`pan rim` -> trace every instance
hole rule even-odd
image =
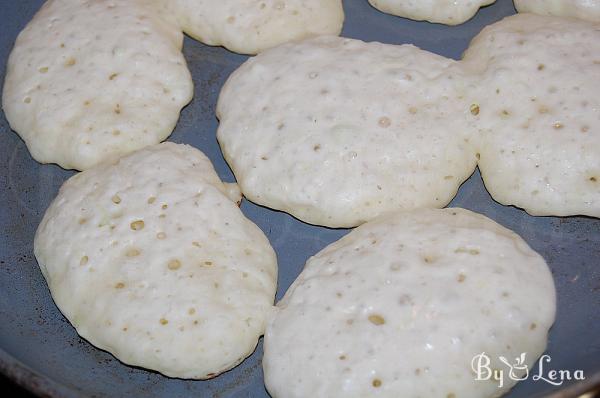
[[[2,348],[0,348],[0,373],[16,384],[34,395],[44,398],[56,398],[60,397],[71,398],[81,398],[85,394],[79,394],[66,386],[54,380],[50,377],[34,370],[8,353]]]

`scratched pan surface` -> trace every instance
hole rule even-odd
[[[0,117],[0,342],[0,369],[26,387],[44,396],[79,397],[137,396],[154,397],[268,397],[263,385],[261,367],[262,345],[240,366],[210,381],[186,381],[167,378],[155,373],[123,365],[108,353],[98,350],[79,337],[55,306],[32,253],[32,241],[38,222],[63,181],[74,173],[52,165],[40,165],[32,160],[24,144],[9,128],[4,116]],[[585,218],[535,218],[518,209],[500,206],[489,197],[477,172],[462,187],[452,204],[481,212],[518,233],[547,260],[553,272],[558,292],[558,317],[550,335],[548,351],[552,358],[551,367],[555,369],[583,370],[588,377],[600,370],[600,220]],[[422,48],[457,59],[473,36],[485,26],[515,12],[511,0],[502,0],[480,11],[474,19],[464,25],[453,27],[411,21],[382,14],[369,6],[366,0],[345,0],[347,18],[343,36],[392,43],[413,43]],[[215,138],[217,123],[214,112],[218,92],[227,77],[246,57],[233,54],[221,48],[207,47],[186,38],[184,51],[195,82],[195,99],[183,112],[176,130],[169,140],[189,143],[203,150],[211,159],[223,180],[232,181],[233,177],[222,157]],[[348,232],[306,225],[285,214],[256,206],[246,201],[242,206],[244,213],[262,228],[278,253],[280,271],[278,299],[301,270],[307,258]],[[0,5],[0,74],[3,79],[6,60],[17,34],[31,18],[42,2],[38,0],[17,1],[1,0]],[[519,384],[508,397],[540,396],[558,388],[544,382],[528,380]]]

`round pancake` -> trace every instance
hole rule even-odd
[[[424,207],[443,207],[451,200],[460,185],[475,169],[476,158],[467,136],[467,118],[472,117],[464,91],[465,79],[457,62],[407,45],[399,46],[326,36],[284,45],[264,52],[246,62],[228,79],[221,92],[217,107],[220,123],[217,136],[225,157],[235,174],[245,196],[256,203],[287,212],[306,222],[333,227],[349,227],[358,225],[386,211]]]
[[[573,17],[596,22],[600,22],[600,0],[514,0],[515,6],[519,12],[529,12],[538,14],[565,17]]]
[[[183,36],[178,26],[167,22],[144,0],[114,0],[109,2],[93,0],[48,0],[19,35],[9,58],[3,93],[3,109],[11,126],[24,140],[33,157],[41,163],[56,163],[65,168],[86,169],[106,159],[118,156],[161,141],[170,135],[178,119],[180,110],[192,98],[193,84],[181,51]]]
[[[266,387],[273,398],[312,397],[496,397],[507,391],[516,383],[508,377],[508,368],[498,359],[505,356],[511,364],[525,352],[524,365],[531,365],[545,349],[548,331],[555,319],[555,291],[552,276],[544,260],[517,235],[483,216],[465,210],[452,208],[443,210],[421,210],[388,214],[359,227],[311,258],[270,317],[265,335],[263,364]],[[497,380],[476,381],[472,369],[473,358],[483,352],[490,358],[489,369],[505,369],[503,387],[499,389]]]
[[[369,0],[369,3],[374,7],[383,12],[399,16],[416,20],[422,20],[449,25],[457,25],[463,23],[472,18],[480,7],[494,3],[496,0],[456,0],[452,1],[444,0]]]
[[[479,114],[473,118],[472,137],[480,155],[479,166],[486,186],[494,199],[503,204],[518,206],[533,215],[552,215],[556,216],[583,215],[600,217],[600,100],[599,93],[600,59],[600,25],[573,19],[539,16],[532,14],[519,14],[487,27],[473,40],[465,55],[463,65],[481,76],[471,94]]]
[[[266,315],[273,305],[277,275],[275,254],[261,230],[243,216],[235,201],[242,197],[220,181],[208,159],[199,151],[189,146],[165,143],[149,147],[124,157],[114,164],[104,163],[72,177],[65,183],[47,211],[37,231],[34,244],[35,254],[57,306],[83,337],[99,348],[109,351],[124,363],[155,370],[172,377],[199,379],[210,378],[236,365],[252,353],[264,328]]]
[[[327,34],[337,35],[341,32],[344,19],[344,13],[341,0],[221,0],[217,1],[207,0],[159,0],[175,18],[188,35],[206,44],[213,45],[221,45],[234,52],[245,54],[253,54],[289,41],[298,40],[311,36]]]

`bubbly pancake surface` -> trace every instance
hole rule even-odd
[[[41,163],[56,163],[64,168],[81,170],[89,168],[105,159],[114,158],[152,144],[158,143],[170,135],[179,117],[180,110],[192,99],[193,83],[181,51],[183,36],[178,26],[165,20],[147,1],[139,0],[48,0],[19,35],[8,61],[2,100],[4,112],[11,126],[24,140],[33,157]]]
[[[266,316],[273,304],[277,277],[276,259],[272,248],[260,229],[243,216],[236,203],[241,197],[235,187],[221,182],[208,159],[200,151],[185,145],[163,143],[128,155],[114,164],[103,164],[69,178],[47,211],[37,231],[34,247],[36,256],[56,304],[81,335],[96,346],[110,352],[125,363],[158,371],[170,377],[201,379],[210,378],[236,365],[252,353],[264,329]]]
[[[512,363],[525,352],[524,365],[531,365],[545,349],[548,331],[555,318],[555,290],[552,276],[543,258],[532,250],[519,236],[485,217],[466,210],[451,208],[443,210],[421,210],[388,214],[359,227],[311,258],[270,317],[265,335],[263,364],[266,386],[272,397],[426,397],[496,397],[507,391],[515,383],[506,373],[502,389],[497,381],[475,381],[471,365],[474,357],[484,352],[490,359],[490,369],[504,369],[500,355]]]

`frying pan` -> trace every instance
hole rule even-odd
[[[210,381],[191,381],[168,378],[156,373],[124,365],[109,354],[95,348],[80,338],[55,306],[33,255],[32,244],[36,228],[45,210],[66,178],[73,174],[54,165],[40,165],[31,158],[23,142],[10,128],[3,115],[0,119],[0,272],[0,370],[21,385],[39,395],[51,397],[110,397],[121,396],[168,397],[268,397],[263,385],[261,364],[262,341],[253,355],[236,368]],[[519,384],[506,396],[511,398],[540,396],[569,397],[577,396],[600,382],[600,220],[582,217],[555,218],[530,216],[520,209],[499,205],[490,198],[477,173],[464,183],[451,205],[480,212],[518,233],[546,259],[553,273],[558,293],[557,320],[550,333],[547,353],[552,357],[545,369],[582,370],[586,378],[586,386],[571,380],[560,386],[530,379]],[[412,43],[424,49],[458,59],[473,36],[485,26],[515,12],[511,0],[501,0],[481,10],[471,21],[456,27],[411,21],[383,14],[370,7],[366,0],[345,0],[346,21],[343,36],[397,44]],[[234,181],[233,175],[224,161],[215,137],[217,123],[214,110],[220,88],[226,79],[246,58],[221,48],[205,46],[186,37],[184,52],[195,83],[195,99],[183,111],[177,127],[170,140],[192,144],[210,157],[223,181]],[[322,228],[305,224],[284,213],[274,211],[243,201],[242,211],[265,232],[278,254],[280,272],[277,299],[281,297],[311,255],[346,234],[347,230]],[[0,7],[0,76],[4,76],[6,60],[17,35],[42,4],[41,0],[3,1]]]

